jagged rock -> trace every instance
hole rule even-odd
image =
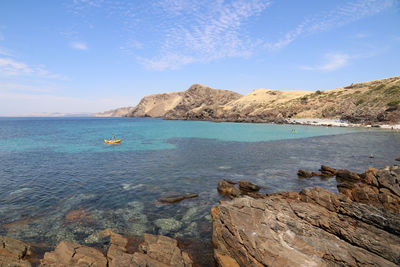
[[[347,184],[351,193],[349,197],[341,192],[337,195],[321,188],[305,189],[298,194],[293,192],[271,194],[262,199],[256,199],[246,196],[223,202],[219,205],[212,208],[211,213],[213,220],[213,242],[215,259],[220,266],[379,266],[398,266],[400,262],[400,203],[397,191],[400,180],[400,171],[397,166],[378,170],[375,177],[378,187],[372,184]],[[374,175],[375,171],[369,168],[368,175]]]
[[[307,178],[311,178],[313,175],[307,171],[300,169],[299,169],[297,173],[298,176],[300,177]]]
[[[336,177],[346,181],[359,181],[361,180],[360,176],[356,173],[349,171],[350,170],[338,169],[336,173]]]
[[[257,192],[263,187],[261,187],[250,182],[245,180],[241,180],[237,183],[239,184],[239,189],[244,192]]]
[[[198,194],[189,194],[187,195],[173,196],[159,199],[160,202],[167,203],[176,203],[181,201],[185,199],[188,199],[198,197]]]
[[[0,267],[11,266],[32,266],[28,260],[32,253],[31,246],[21,241],[15,240],[9,237],[5,236],[0,236]]]
[[[182,252],[178,247],[178,243],[175,239],[164,236],[157,236],[149,234],[144,234],[144,242],[140,246],[141,251],[145,254],[151,258],[168,266],[183,266],[181,267],[191,266],[193,264],[189,256],[186,252]]]
[[[75,266],[73,265],[82,266],[86,266],[107,267],[107,258],[98,250],[94,248],[84,246],[67,241],[61,241],[53,252],[46,252],[43,259],[42,258],[40,267],[48,267],[52,266],[56,267],[65,266]]]
[[[321,165],[320,171],[326,176],[334,176],[336,173],[336,169],[323,165]]]
[[[225,195],[231,198],[237,197],[240,196],[240,190],[233,184],[229,182],[224,180],[220,180],[218,183],[218,192],[223,195]]]

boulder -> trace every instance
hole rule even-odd
[[[240,190],[233,184],[229,182],[224,180],[220,180],[218,183],[218,192],[223,195],[227,196],[231,198],[238,197],[240,194]]]
[[[172,196],[164,198],[159,199],[160,202],[167,203],[176,203],[181,201],[185,199],[188,199],[198,197],[198,194],[188,194],[186,195]]]
[[[5,236],[0,236],[0,267],[11,266],[33,266],[28,260],[32,253],[31,246],[21,241],[15,240],[9,237]]]
[[[239,189],[243,192],[257,192],[263,187],[254,184],[248,181],[244,180],[240,180],[238,183],[239,185]]]
[[[84,246],[67,241],[61,241],[53,252],[46,252],[43,259],[39,262],[41,262],[40,267],[46,267],[75,266],[86,266],[107,267],[107,258],[98,250],[94,248]]]
[[[400,157],[395,159],[396,161],[400,161]]]
[[[336,173],[336,177],[341,179],[345,181],[360,181],[361,179],[359,175],[359,174],[352,172],[348,170],[342,169],[338,169]]]
[[[321,173],[325,175],[323,176],[334,176],[336,174],[336,170],[333,168],[329,167],[325,165],[321,165],[320,171],[323,172]]]
[[[368,175],[375,175],[377,186],[374,185],[373,178],[362,179],[371,183],[349,183],[339,189],[338,195],[321,188],[304,189],[299,193],[290,192],[270,194],[261,199],[256,199],[245,196],[226,201],[212,208],[214,257],[219,266],[400,266],[400,203],[398,193],[398,188],[400,180],[400,171],[398,167],[394,166],[376,171],[372,169],[367,170]],[[342,172],[351,177],[355,173],[338,171],[340,177]],[[341,193],[346,188],[346,194]]]
[[[311,178],[313,175],[307,171],[300,169],[299,169],[297,173],[298,176],[300,177],[307,178]]]

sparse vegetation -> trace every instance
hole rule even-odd
[[[323,93],[319,90],[318,90],[314,93],[317,95],[321,95]]]
[[[374,91],[377,91],[382,89],[386,86],[383,84],[381,84],[371,89]]]
[[[307,104],[308,100],[308,97],[306,96],[300,98],[302,104]]]
[[[387,103],[388,106],[393,106],[391,107],[396,106],[400,106],[400,99],[396,99],[398,100],[394,100]]]
[[[400,93],[400,86],[394,86],[396,85],[392,86],[388,88],[384,91],[386,95],[387,94],[392,95],[392,94],[396,94]]]
[[[360,105],[366,101],[363,99],[359,99],[356,103],[357,106]]]

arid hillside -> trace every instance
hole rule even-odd
[[[186,91],[173,93],[157,94],[144,97],[135,108],[124,108],[102,113],[99,115],[142,117],[161,117],[165,119],[180,120],[201,120],[247,122],[269,122],[284,123],[290,118],[318,118],[341,119],[354,123],[400,123],[400,76],[366,82],[356,83],[340,88],[323,91],[282,91],[267,89],[257,89],[244,96],[228,90],[219,90],[195,83]]]

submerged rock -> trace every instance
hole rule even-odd
[[[154,224],[161,229],[159,230],[160,234],[167,234],[178,230],[182,227],[182,223],[181,222],[176,220],[173,218],[166,218],[162,219],[158,219],[154,221]]]
[[[394,166],[375,171],[371,169],[367,170],[365,176],[369,176],[370,184],[348,184],[346,190],[340,187],[338,195],[321,188],[305,189],[298,193],[291,192],[271,194],[262,199],[256,199],[246,196],[223,202],[219,205],[212,208],[214,257],[220,266],[357,266],[400,266],[400,167]],[[377,185],[373,184],[375,178]],[[354,175],[344,172],[350,176]]]
[[[164,198],[159,199],[160,202],[167,203],[176,203],[181,201],[185,199],[195,198],[198,197],[198,194],[187,194],[189,195],[172,196]]]

